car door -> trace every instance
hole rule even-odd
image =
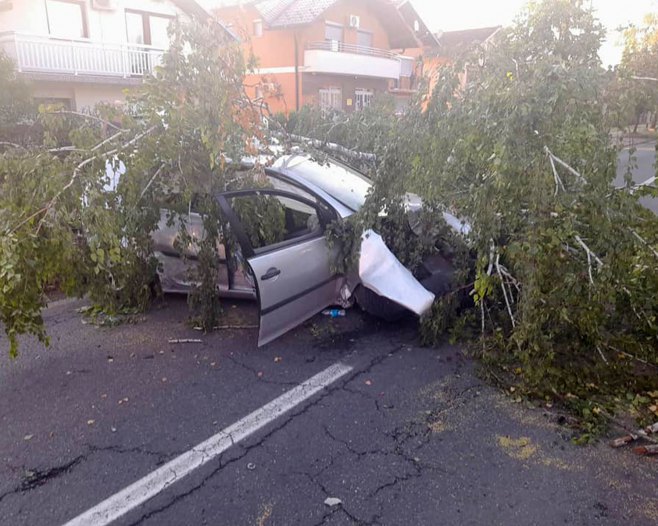
[[[256,282],[260,313],[259,346],[264,345],[303,322],[336,301],[343,278],[332,271],[331,259],[332,254],[324,235],[324,226],[334,218],[332,211],[322,204],[294,193],[275,189],[256,189],[218,194],[218,202],[229,223]]]

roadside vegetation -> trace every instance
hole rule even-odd
[[[326,115],[312,109],[270,120],[270,131],[261,127],[262,108],[254,106],[241,88],[247,65],[239,49],[212,26],[179,27],[160,71],[132,99],[128,109],[105,106],[90,116],[42,106],[37,113],[18,96],[0,100],[0,317],[15,355],[20,334],[33,334],[47,342],[42,316],[44,286],[56,280],[67,294],[87,294],[103,312],[145,309],[151,297],[155,264],[149,238],[159,219],[160,202],[174,189],[188,198],[242,186],[253,174],[237,171],[230,161],[255,152],[255,139],[265,142],[272,133],[287,145],[297,135],[328,142],[375,156],[355,159],[348,151],[330,150],[368,173],[375,183],[363,209],[347,225],[329,229],[330,242],[340,245],[346,262],[357,260],[360,233],[374,227],[410,268],[437,245],[450,254],[458,269],[453,290],[438,301],[419,326],[422,340],[430,345],[447,338],[465,343],[482,364],[484,373],[514,396],[526,396],[569,409],[580,417],[582,441],[598,433],[616,413],[629,410],[643,424],[657,419],[658,407],[658,218],[638,204],[638,196],[658,193],[653,186],[635,187],[629,175],[623,188],[613,189],[618,148],[610,130],[637,121],[638,111],[657,106],[651,81],[632,78],[656,76],[649,68],[658,64],[655,19],[643,30],[627,30],[625,60],[617,72],[605,72],[597,55],[605,30],[581,0],[547,0],[530,4],[514,25],[498,34],[494,45],[472,50],[440,70],[403,115],[394,115],[393,101],[382,98],[364,111],[348,115]],[[217,279],[217,243],[223,228],[212,199],[201,204],[208,235],[202,240],[183,239],[182,243],[200,243],[199,286],[191,296],[191,305],[203,326],[211,330],[222,310],[214,290]],[[407,191],[424,198],[420,237],[409,237],[404,200]],[[467,239],[452,233],[441,217],[442,210],[449,210],[472,226]],[[24,94],[6,61],[0,62],[0,98],[5,86]],[[98,175],[122,170],[128,167],[115,188]],[[634,91],[624,88],[637,82],[646,83]]]

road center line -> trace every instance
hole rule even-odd
[[[265,405],[149,474],[68,522],[63,526],[105,526],[142,504],[198,468],[209,462],[228,449],[254,433],[333,383],[346,374],[353,370],[353,367],[340,363],[336,363]]]

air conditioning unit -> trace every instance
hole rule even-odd
[[[92,0],[91,5],[93,9],[102,10],[113,10],[116,8],[115,4],[115,0]]]
[[[350,15],[349,18],[349,27],[358,29],[360,26],[360,17],[356,15]]]
[[[340,51],[340,41],[336,40],[331,40],[330,43],[330,47],[331,51],[336,52]]]

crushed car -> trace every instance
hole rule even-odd
[[[258,300],[260,315],[259,346],[270,342],[329,306],[336,305],[348,306],[354,299],[366,311],[386,319],[395,319],[408,310],[420,315],[429,309],[436,294],[449,289],[453,269],[448,260],[438,253],[424,261],[418,281],[394,256],[375,232],[364,232],[358,268],[344,274],[335,272],[337,251],[330,248],[324,231],[331,222],[345,220],[362,208],[372,184],[368,178],[356,170],[337,161],[319,162],[306,154],[283,155],[264,171],[268,187],[225,192],[215,196],[236,242],[218,245],[221,266],[218,288],[221,297]],[[194,243],[180,248],[180,221],[171,221],[169,211],[162,208],[159,226],[152,234],[155,255],[159,261],[159,282],[164,293],[188,293],[194,285],[190,280],[190,267],[195,265],[198,254]],[[191,203],[183,223],[191,238],[200,239],[204,236],[203,218]],[[468,227],[451,214],[443,213],[447,223],[464,234]],[[422,207],[421,200],[411,194],[407,200],[409,209]],[[256,209],[274,211],[274,214],[249,214],[245,212]]]

